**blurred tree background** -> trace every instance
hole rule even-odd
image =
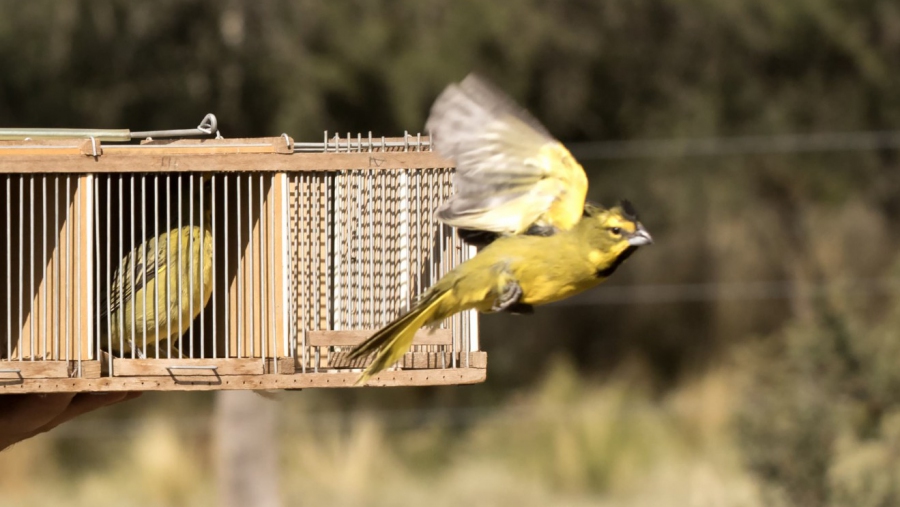
[[[896,133],[867,146],[851,143],[859,133],[893,131],[900,123],[900,3],[875,0],[634,0],[388,1],[56,2],[0,2],[0,127],[188,128],[213,111],[225,137],[289,134],[299,140],[321,140],[323,131],[394,135],[421,130],[432,100],[446,84],[478,69],[518,99],[579,155],[590,177],[590,198],[606,203],[631,198],[657,242],[631,259],[604,287],[528,316],[489,316],[482,319],[482,347],[490,353],[488,383],[471,387],[303,392],[284,396],[281,421],[284,497],[334,505],[394,505],[401,503],[508,505],[731,505],[876,506],[900,504],[900,256],[900,180]],[[43,505],[63,498],[71,505],[213,505],[209,424],[211,395],[165,393],[88,417],[0,456],[0,505]],[[807,150],[786,149],[797,134],[837,133]]]

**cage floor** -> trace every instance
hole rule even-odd
[[[101,376],[99,361],[84,362],[84,368],[90,377],[29,378],[16,374],[4,373],[0,378],[0,394],[80,392],[149,391],[204,391],[227,390],[280,390],[287,389],[355,387],[360,371],[337,370],[300,373],[220,374],[216,371],[192,370],[171,370],[166,374],[123,376]],[[386,370],[368,380],[365,386],[421,386],[458,385],[479,383],[486,381],[486,353],[474,352],[469,367]]]

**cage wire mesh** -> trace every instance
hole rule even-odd
[[[434,220],[434,211],[452,191],[452,168],[394,169],[386,168],[294,173],[290,175],[290,215],[292,335],[298,341],[296,354],[301,372],[364,367],[368,359],[352,363],[346,357],[351,348],[407,310],[423,292],[447,272],[470,257],[472,249],[458,240],[452,229]],[[399,363],[402,368],[448,368],[468,365],[469,353],[477,347],[477,325],[474,310],[448,318],[435,333],[420,333],[411,352]],[[418,137],[405,136],[400,142],[361,136],[329,139],[326,132],[325,141],[317,147],[324,152],[430,151],[430,144]],[[315,151],[314,143],[307,143],[298,149]]]

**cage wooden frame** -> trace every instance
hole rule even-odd
[[[6,202],[0,208],[0,222],[13,223],[17,207],[30,212],[0,238],[0,281],[8,286],[0,292],[0,333],[10,345],[0,344],[0,393],[244,389],[292,389],[353,386],[365,362],[351,364],[344,359],[348,350],[406,307],[439,276],[475,253],[456,239],[450,228],[435,223],[430,213],[449,192],[449,176],[454,165],[431,150],[428,136],[405,136],[401,138],[327,137],[320,143],[296,143],[286,135],[272,138],[147,140],[138,145],[105,144],[95,139],[0,141],[0,194]],[[258,215],[248,212],[246,246],[238,239],[234,279],[244,279],[248,257],[250,286],[249,335],[263,352],[242,356],[194,354],[192,334],[190,358],[131,356],[107,353],[100,343],[100,287],[110,283],[109,275],[102,282],[101,194],[127,178],[132,184],[131,210],[135,210],[133,182],[158,181],[160,175],[175,175],[178,181],[203,177],[225,181],[225,193],[210,195],[226,208],[227,182],[258,177]],[[435,331],[419,331],[413,349],[395,368],[376,375],[366,385],[381,386],[468,384],[486,379],[486,354],[478,349],[477,316],[469,311]],[[231,334],[222,338],[222,323],[235,319],[227,307],[234,286],[225,263],[224,286],[203,309],[197,321],[213,323],[212,343],[236,344]],[[45,189],[47,182],[68,184],[64,200],[57,191],[50,200]],[[43,345],[49,331],[63,335],[58,345]],[[49,243],[52,260],[40,259],[39,273],[34,273],[37,253],[47,254]],[[35,206],[46,212],[52,200],[54,215],[34,218]],[[104,222],[108,229],[116,213],[108,212]],[[140,230],[146,235],[147,218],[140,218]],[[218,211],[224,218],[227,232],[229,211]],[[120,255],[106,255],[107,267]],[[213,301],[220,301],[219,310],[208,310]],[[214,281],[221,266],[210,267]],[[37,242],[32,239],[35,229],[42,231]],[[54,218],[49,238],[44,231]],[[31,258],[28,271],[22,256]],[[43,192],[34,193],[37,180]],[[135,218],[130,215],[133,236]]]

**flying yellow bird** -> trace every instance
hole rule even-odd
[[[374,353],[375,357],[360,377],[358,383],[364,383],[368,378],[399,360],[409,348],[418,329],[424,326],[434,326],[455,313],[474,308],[481,312],[512,310],[526,313],[531,311],[531,307],[560,300],[598,285],[615,271],[638,247],[651,243],[653,239],[639,221],[633,208],[626,200],[619,206],[609,209],[588,205],[583,210],[584,216],[573,228],[550,235],[518,235],[499,238],[484,248],[474,257],[452,270],[427,291],[411,311],[393,321],[363,343],[350,354],[350,359],[362,358]]]
[[[146,342],[148,348],[166,340],[176,341],[184,334],[209,300],[212,292],[213,242],[211,223],[211,188],[208,178],[204,180],[193,199],[193,219],[197,225],[187,225],[167,231],[139,245],[122,259],[112,278],[109,291],[109,303],[101,307],[100,336],[100,347],[119,357],[131,354],[134,349],[138,357],[143,357],[148,351],[142,350]],[[204,196],[202,209],[200,205],[200,192]],[[202,215],[202,227],[198,224]]]
[[[455,192],[438,210],[436,216],[445,224],[458,228],[461,236],[473,243],[482,242],[495,236],[523,234],[551,234],[558,230],[570,230],[582,216],[588,183],[584,170],[567,149],[546,130],[535,118],[483,78],[471,74],[458,84],[451,84],[441,93],[432,106],[425,128],[431,132],[436,152],[456,163]]]

